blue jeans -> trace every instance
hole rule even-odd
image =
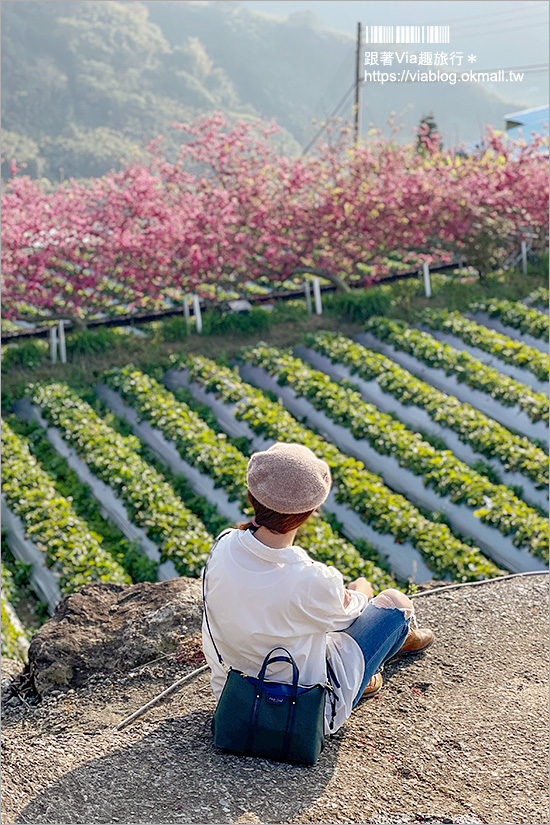
[[[346,633],[356,640],[361,648],[365,661],[365,670],[361,686],[353,702],[353,708],[360,700],[364,690],[372,676],[381,670],[384,663],[396,653],[402,646],[408,633],[412,617],[405,618],[405,609],[396,607],[379,607],[371,600],[358,618],[346,629],[338,632]]]

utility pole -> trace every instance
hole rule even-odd
[[[359,127],[360,123],[359,114],[360,92],[360,87],[361,77],[360,79],[361,63],[360,59],[361,51],[361,23],[358,21],[357,28],[357,38],[356,61],[355,97],[354,116],[354,144],[357,144],[359,137]]]

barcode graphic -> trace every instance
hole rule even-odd
[[[450,26],[390,26],[372,25],[365,28],[366,43],[450,43]],[[369,28],[370,30],[370,40],[369,37]]]

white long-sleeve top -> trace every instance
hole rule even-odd
[[[329,702],[325,705],[325,734],[334,733],[351,714],[353,700],[359,689],[364,675],[364,658],[358,643],[350,635],[333,632],[347,628],[360,614],[368,602],[367,595],[349,590],[349,603],[345,606],[345,589],[341,573],[334,568],[312,559],[298,546],[275,549],[263,544],[250,530],[242,531],[235,528],[221,538],[210,557],[206,573],[206,604],[210,629],[225,664],[256,677],[268,652],[279,645],[288,649],[294,658],[300,673],[299,684],[306,685],[326,682],[326,655],[340,685],[336,690],[338,699],[332,732],[328,726],[332,711]],[[211,685],[217,700],[221,695],[227,675],[219,661],[203,615],[202,642],[204,654],[211,671]],[[289,663],[278,662],[268,666],[268,679],[292,683],[292,673]]]

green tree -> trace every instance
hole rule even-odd
[[[439,132],[433,113],[430,113],[421,117],[418,129],[418,134],[416,140],[416,149],[418,153],[424,150],[423,137],[425,138],[432,139],[435,134],[439,134]],[[440,141],[440,146],[443,150],[443,141]]]
[[[2,177],[7,178],[11,177],[10,164],[12,160],[16,160],[19,165],[25,165],[25,173],[34,178],[40,177],[44,174],[45,160],[41,155],[39,146],[32,138],[3,128],[2,133]]]

